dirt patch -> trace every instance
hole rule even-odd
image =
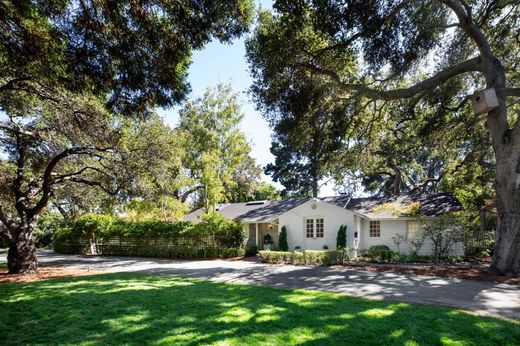
[[[99,272],[84,270],[85,269],[68,268],[48,266],[40,266],[37,273],[33,274],[8,274],[6,269],[0,269],[0,284],[12,283],[17,282],[29,282],[45,280],[59,278],[66,278],[70,277],[90,275],[99,274]]]
[[[358,269],[372,271],[380,271],[400,273],[443,277],[474,280],[495,282],[516,285],[520,285],[520,277],[516,276],[512,277],[495,275],[488,273],[488,267],[457,266],[441,265],[436,266],[420,265],[416,266],[410,265],[382,265],[366,263],[351,263],[344,266]]]

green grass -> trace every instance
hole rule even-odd
[[[6,269],[7,267],[7,263],[5,262],[0,262],[0,269]]]
[[[178,279],[170,277],[133,274],[110,274],[57,280],[0,285],[0,343],[4,345],[24,344],[137,345],[182,345],[215,344],[248,345],[260,344],[277,345],[303,344],[310,345],[364,345],[368,344],[423,345],[516,345],[520,344],[520,322],[481,317],[452,309],[391,302],[373,301],[327,293],[226,284],[200,280]]]

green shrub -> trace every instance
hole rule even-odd
[[[289,262],[290,264],[299,265],[304,265],[305,263],[305,257],[303,252],[299,251],[295,251],[291,253],[290,262]]]
[[[336,242],[336,246],[337,250],[340,250],[346,248],[347,244],[347,226],[345,225],[341,225],[338,231]]]
[[[258,254],[258,247],[255,245],[251,245],[251,246],[247,248],[246,252],[246,256],[254,256]]]
[[[448,255],[446,259],[446,262],[451,263],[459,263],[463,262],[463,257],[454,255]]]
[[[394,251],[393,251],[386,245],[373,245],[368,249],[368,253],[371,258],[377,261],[383,261],[387,262],[391,261],[393,256],[394,256]]]
[[[295,252],[279,251],[259,251],[258,258],[265,263],[282,263],[300,265],[331,265],[342,264],[344,260],[344,251],[339,251],[307,250],[303,252],[293,251]]]
[[[287,231],[285,226],[282,226],[281,229],[279,236],[279,250],[282,251],[288,251],[289,248],[287,238]]]
[[[283,251],[259,251],[258,256],[262,263],[290,263],[291,261],[291,257],[292,253],[291,252]]]
[[[57,230],[62,226],[64,221],[62,215],[56,212],[45,211],[39,218],[36,224],[35,230],[33,234],[33,238],[36,246],[39,248],[44,248],[51,245],[54,239],[55,234]]]
[[[193,233],[193,235],[208,236],[214,236],[217,241],[225,247],[238,247],[242,245],[245,239],[245,234],[242,225],[218,213],[210,213],[202,216],[200,222],[192,225],[193,226],[187,228],[186,233]]]
[[[325,264],[327,256],[328,251],[318,250],[306,250],[303,252],[304,256],[305,264],[308,265],[320,265]]]
[[[87,253],[90,248],[90,243],[95,243],[97,254],[112,255],[178,258],[220,258],[245,256],[245,250],[241,247],[244,239],[244,233],[241,225],[218,214],[203,215],[201,223],[194,224],[182,222],[146,221],[130,221],[120,220],[108,215],[87,214],[68,224],[62,225],[56,233],[54,244],[55,251],[59,253]]]

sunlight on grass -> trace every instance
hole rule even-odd
[[[390,333],[390,337],[395,338],[401,338],[405,332],[405,330],[403,329],[398,329],[396,330],[395,330]]]
[[[395,311],[390,309],[370,309],[360,313],[360,315],[367,317],[377,318],[381,318],[386,317],[393,315]]]
[[[256,311],[257,315],[256,321],[258,322],[262,322],[273,321],[280,319],[280,314],[284,312],[286,309],[278,307],[269,304],[263,306]]]
[[[441,336],[440,339],[441,344],[449,346],[464,346],[464,342],[459,341],[457,340],[453,340],[452,338],[445,336]]]
[[[0,331],[2,345],[36,344],[113,345],[131,344],[172,345],[269,345],[322,344],[326,345],[353,344],[421,345],[426,344],[453,345],[479,345],[483,344],[520,345],[520,323],[477,316],[450,309],[381,301],[374,301],[320,292],[217,283],[201,280],[134,274],[113,274],[38,282],[0,285]]]
[[[241,307],[235,307],[228,310],[221,316],[216,319],[217,322],[231,323],[234,322],[246,322],[250,320],[254,315],[249,309]]]

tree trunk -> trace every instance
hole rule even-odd
[[[497,209],[497,223],[493,258],[490,268],[491,273],[506,275],[520,275],[520,136],[517,128],[510,129],[507,115],[505,70],[499,61],[490,54],[486,55],[483,49],[481,53],[487,88],[494,88],[497,96],[499,106],[488,113],[487,118],[487,124],[491,136],[496,162],[496,172],[495,185]]]
[[[514,160],[511,159],[515,156],[507,154],[497,155],[497,173],[495,184],[498,214],[493,258],[490,270],[494,273],[504,275],[516,275],[520,274],[520,164],[518,154],[520,150],[511,150],[517,153]]]
[[[495,238],[494,254],[490,270],[495,273],[503,275],[516,275],[520,274],[520,214],[504,214],[498,216],[496,237]]]
[[[319,184],[317,176],[313,176],[312,179],[312,197],[316,198],[317,197],[318,197],[319,188],[318,185]]]
[[[38,265],[36,253],[36,246],[31,238],[32,232],[32,228],[29,226],[15,230],[15,232],[18,236],[10,242],[7,259],[8,261],[8,268],[9,274],[20,274],[34,273],[38,270]]]

